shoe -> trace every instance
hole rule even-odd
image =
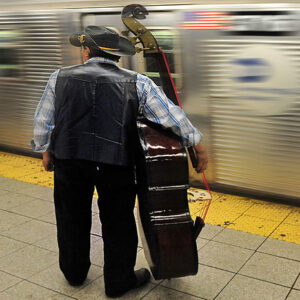
[[[105,291],[107,297],[114,298],[120,297],[124,295],[127,292],[132,289],[138,288],[144,285],[149,282],[150,278],[150,273],[147,269],[143,268],[139,269],[140,270],[135,271],[136,280],[135,283],[126,289],[122,291],[114,292],[113,291],[111,292]]]
[[[68,279],[68,283],[72,286],[79,286],[83,285],[83,284],[85,280],[81,281],[69,281]]]

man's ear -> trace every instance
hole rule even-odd
[[[81,50],[83,60],[84,62],[88,60],[89,58],[90,50],[91,49],[86,46],[82,46],[82,52]]]

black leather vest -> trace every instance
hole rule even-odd
[[[56,95],[55,106],[55,127],[51,136],[51,150],[56,158],[61,159],[80,159],[122,166],[132,165],[134,162],[134,152],[136,141],[136,122],[139,103],[136,88],[136,73],[108,63],[90,62],[89,63],[60,69],[57,79],[55,91]]]

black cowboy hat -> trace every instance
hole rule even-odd
[[[101,26],[87,26],[83,32],[79,33],[75,33],[70,36],[70,43],[74,46],[78,47],[85,46],[102,50],[102,51],[113,55],[120,56],[130,56],[136,54],[135,49],[131,42],[126,38],[121,36],[115,31],[109,28]]]

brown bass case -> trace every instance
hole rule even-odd
[[[186,276],[196,274],[198,270],[198,260],[197,249],[193,229],[194,225],[190,215],[187,198],[188,180],[188,169],[187,156],[184,148],[179,138],[169,131],[163,129],[157,125],[148,122],[144,120],[138,120],[138,133],[141,147],[139,151],[137,167],[137,175],[139,208],[138,206],[139,229],[144,249],[145,255],[153,275],[156,280],[161,279]]]

